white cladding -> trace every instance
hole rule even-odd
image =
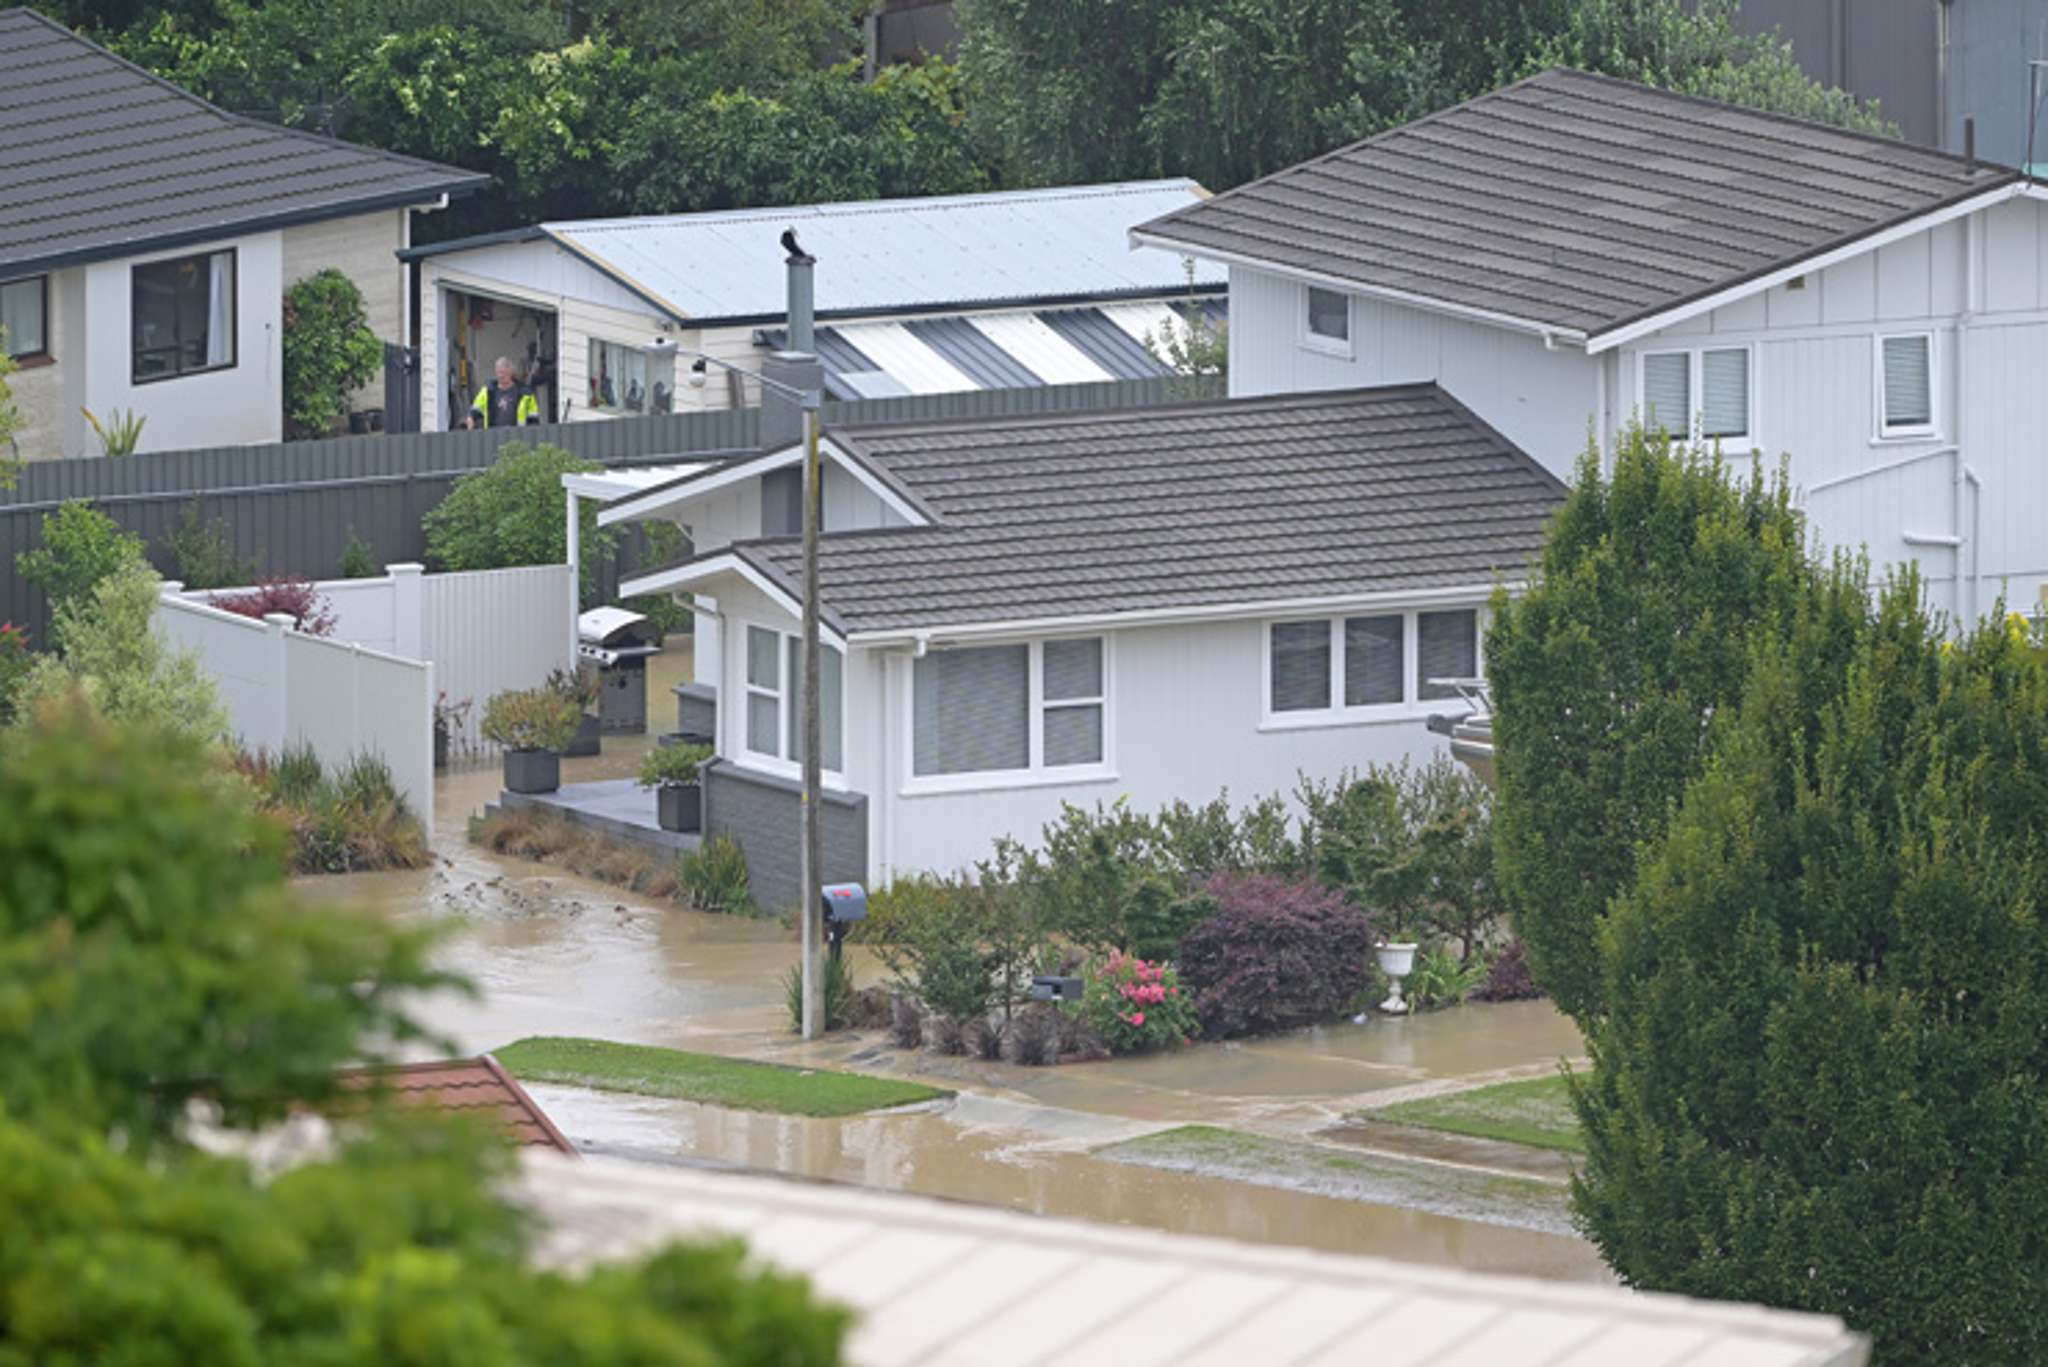
[[[1731,347],[1749,350],[1754,442],[1772,462],[1784,455],[1816,531],[1826,545],[1866,550],[1877,569],[1917,559],[1934,607],[1972,617],[1991,610],[1999,597],[2026,609],[2048,582],[2048,527],[2037,514],[2048,498],[2048,463],[2042,460],[2042,374],[2048,374],[2048,206],[2022,197],[1877,248],[1594,357],[1527,335],[1353,296],[1349,355],[1304,335],[1305,288],[1273,271],[1232,269],[1231,393],[1241,395],[1432,379],[1560,476],[1568,479],[1596,424],[1604,444],[1638,410],[1643,354],[1680,348]],[[1924,332],[1932,341],[1933,432],[1906,437],[1885,437],[1880,419],[1882,338]]]

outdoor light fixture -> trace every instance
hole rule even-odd
[[[1051,975],[1038,975],[1033,978],[1029,994],[1032,1000],[1060,1003],[1080,1001],[1084,987],[1082,978]]]
[[[706,385],[708,377],[708,367],[706,359],[700,356],[689,369],[688,382],[693,389],[703,389]]]

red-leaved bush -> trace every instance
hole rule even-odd
[[[309,635],[323,637],[331,634],[336,624],[330,601],[304,578],[285,576],[263,580],[249,590],[208,598],[210,606],[259,620],[272,612],[292,616],[297,630]]]
[[[1486,981],[1470,995],[1473,1000],[1491,1002],[1537,999],[1547,995],[1534,980],[1529,967],[1526,946],[1518,936],[1503,947],[1490,963]]]
[[[1195,993],[1195,1003],[1205,1037],[1214,1038],[1270,1032],[1329,1020],[1349,1010],[1370,979],[1376,935],[1373,919],[1320,882],[1269,875],[1224,873],[1211,877],[1202,892],[1215,908],[1181,943],[1178,964],[1182,983]]]

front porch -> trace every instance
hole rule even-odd
[[[656,794],[629,777],[567,784],[548,794],[523,794],[501,790],[496,802],[486,809],[487,815],[502,810],[538,810],[610,838],[671,856],[699,848],[703,839],[699,832],[675,832],[661,828],[656,817]]]

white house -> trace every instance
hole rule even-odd
[[[1145,345],[1192,302],[1212,318],[1221,315],[1226,272],[1169,253],[1127,249],[1130,228],[1204,195],[1192,180],[1168,180],[1013,192],[558,223],[413,248],[403,254],[420,272],[423,429],[439,430],[461,416],[497,357],[505,356],[534,378],[544,418],[568,421],[683,409],[740,407],[759,402],[759,388],[726,371],[701,388],[678,383],[672,353],[651,348],[657,338],[734,363],[755,364],[783,344],[785,228],[821,261],[816,345],[830,398],[848,398],[1142,378],[1167,372]]]
[[[1605,449],[1635,413],[1745,452],[1786,453],[1813,523],[1827,543],[1866,547],[1877,566],[1918,558],[1936,604],[1968,617],[1989,610],[2002,587],[2011,602],[2031,602],[2048,576],[2048,482],[2038,385],[2048,362],[2048,192],[2012,170],[1897,142],[1575,72],[1551,71],[1181,210],[1134,230],[1133,243],[1201,256],[1230,267],[1230,393],[1249,396],[1433,379],[1561,477],[1595,436]]]
[[[1429,752],[1425,718],[1455,694],[1432,680],[1478,675],[1484,607],[1495,586],[1520,582],[1563,491],[1557,480],[1434,384],[1128,409],[827,430],[820,606],[827,647],[821,675],[828,876],[883,883],[901,872],[964,868],[1005,832],[1031,839],[1062,804],[1128,799],[1148,810],[1176,798],[1291,791],[1299,776]],[[789,526],[800,450],[784,443],[620,497],[599,514],[608,524],[662,517],[688,528],[693,555],[621,585],[622,594],[694,593],[702,638],[723,640],[699,672],[717,690],[716,764],[706,778],[706,829],[735,835],[746,850],[757,894],[771,906],[794,900],[801,549]]]
[[[409,332],[409,302],[397,251],[409,243],[411,215],[486,185],[486,177],[229,114],[135,67],[33,10],[0,10],[0,325],[19,371],[9,382],[27,423],[16,444],[28,459],[99,454],[83,411],[108,419],[117,411],[143,417],[140,450],[277,441],[282,437],[282,299],[291,283],[332,265],[345,271],[362,290],[371,327],[386,341],[403,343]]]

